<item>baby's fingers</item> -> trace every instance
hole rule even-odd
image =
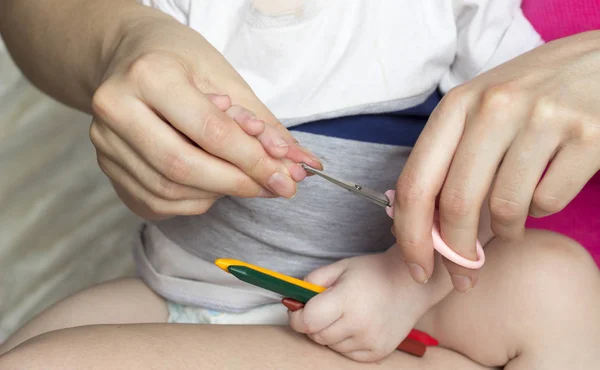
[[[322,345],[328,346],[335,350],[333,347],[338,344],[346,341],[351,338],[352,334],[352,325],[348,321],[343,318],[340,318],[330,325],[323,330],[313,334],[308,334],[309,338],[315,342]]]
[[[332,289],[319,294],[313,298],[306,304],[304,308],[289,314],[289,324],[292,329],[297,332],[307,334],[312,334],[320,332],[334,323],[342,316],[344,309],[344,303]]]
[[[206,96],[216,107],[222,111],[225,111],[231,107],[231,101],[230,97],[226,95],[210,94],[206,94]]]
[[[235,121],[248,135],[255,136],[261,143],[269,155],[276,158],[284,158],[288,152],[289,146],[285,141],[277,129],[268,125],[262,120],[256,117],[254,113],[238,105],[233,105],[224,112]]]
[[[226,110],[225,113],[240,125],[240,126],[248,135],[255,136],[262,134],[265,130],[266,125],[264,121],[259,119],[250,111],[238,105],[233,105]]]

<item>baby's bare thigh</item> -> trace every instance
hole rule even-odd
[[[522,242],[509,243],[494,239],[486,246],[486,264],[481,270],[478,284],[471,292],[465,293],[454,292],[427,313],[419,322],[418,327],[430,332],[439,339],[442,345],[465,355],[478,363],[491,367],[508,365],[506,369],[537,368],[551,369],[558,368],[582,368],[599,360],[591,355],[598,352],[593,348],[586,348],[600,342],[600,320],[594,308],[600,306],[600,273],[586,251],[572,240],[550,232],[530,230]]]
[[[359,363],[348,359],[323,346],[318,345],[307,338],[284,327],[253,325],[138,324],[134,325],[110,325],[79,327],[47,333],[24,343],[0,359],[0,369],[40,369],[49,370],[126,368],[131,370],[152,368],[203,369],[325,369],[366,370],[370,369],[419,370],[431,369],[448,370],[482,370],[487,369],[454,352],[434,347],[421,359],[403,353],[397,352],[377,363]]]
[[[11,336],[0,348],[0,354],[33,337],[54,330],[79,326],[100,324],[151,323],[166,322],[168,314],[165,301],[156,295],[139,279],[130,278],[115,280],[101,284],[82,291],[61,301],[44,311]]]

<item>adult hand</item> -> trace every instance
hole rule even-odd
[[[480,212],[488,195],[492,229],[497,236],[508,239],[520,238],[524,232],[524,223],[528,215],[539,217],[556,213],[566,206],[600,167],[600,31],[593,31],[548,43],[493,69],[450,91],[434,111],[416,144],[397,183],[394,220],[395,234],[415,281],[424,283],[434,270],[431,230],[438,194],[441,236],[452,249],[466,258],[476,260],[475,245]],[[466,269],[444,260],[457,291],[468,291],[476,284],[478,271]]]
[[[149,220],[177,215],[203,214],[222,194],[244,197],[294,196],[299,174],[304,172],[294,163],[305,162],[318,168],[322,166],[313,155],[298,145],[288,130],[280,124],[226,60],[197,32],[171,19],[151,18],[132,24],[120,41],[93,99],[94,118],[89,133],[97,150],[99,164],[112,181],[119,195],[132,211]]]

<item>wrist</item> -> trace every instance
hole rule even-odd
[[[102,83],[115,71],[130,63],[145,52],[143,46],[151,36],[152,30],[164,30],[164,23],[175,23],[179,24],[175,19],[155,9],[134,3],[125,5],[116,13],[120,16],[113,22],[113,26],[106,29],[99,42],[98,68],[95,69],[96,73],[88,86],[89,90],[93,94]]]

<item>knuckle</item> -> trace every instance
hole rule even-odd
[[[168,180],[178,183],[185,183],[188,179],[191,172],[191,167],[185,157],[180,154],[173,153],[165,156],[162,162],[162,171],[164,176]]]
[[[445,94],[440,103],[439,106],[442,110],[451,109],[456,109],[456,107],[466,107],[466,102],[471,94],[470,89],[467,84],[462,84],[454,87]]]
[[[579,142],[585,146],[588,146],[592,148],[598,147],[598,142],[600,142],[600,121],[595,122],[593,118],[589,117],[581,117],[575,120],[569,127],[569,136],[576,139]]]
[[[547,97],[541,97],[536,100],[533,106],[531,123],[533,129],[541,129],[548,126],[552,121],[556,119],[559,114],[559,110],[560,110],[555,101]]]
[[[526,210],[521,203],[512,199],[514,197],[502,195],[492,195],[489,202],[490,212],[494,220],[502,224],[511,224],[520,221]]]
[[[450,220],[454,219],[457,220],[461,220],[468,216],[474,209],[474,201],[469,197],[465,191],[454,188],[445,188],[442,192],[439,205],[440,207],[440,214],[443,215]]]
[[[157,53],[148,53],[141,56],[131,63],[126,74],[128,79],[135,82],[141,82],[151,80],[155,78],[157,73],[164,71],[165,57]]]
[[[178,88],[183,81],[180,77],[186,73],[186,69],[184,65],[170,54],[163,52],[150,52],[141,56],[131,63],[125,73],[125,80],[134,85],[139,87],[146,88],[158,91],[166,91],[170,93],[176,93]]]
[[[165,202],[160,199],[156,197],[152,196],[149,196],[144,199],[142,199],[143,202],[148,208],[152,213],[160,215],[168,215],[169,213],[166,208],[164,203]]]
[[[101,140],[102,136],[101,131],[99,127],[97,121],[93,120],[90,126],[89,132],[89,136],[92,143],[95,147],[97,147]]]
[[[100,168],[105,174],[106,176],[110,177],[109,172],[108,174],[109,168],[109,162],[107,158],[103,155],[101,153],[97,152],[97,163]]]
[[[228,130],[227,127],[226,122],[222,119],[215,113],[207,113],[203,118],[201,124],[201,136],[205,142],[209,143],[213,147],[220,147],[223,143],[227,142],[231,135],[231,130]]]
[[[508,107],[515,102],[519,100],[521,94],[518,87],[513,82],[508,82],[493,86],[487,89],[482,93],[481,108],[483,112],[489,112],[493,114],[504,111]]]
[[[180,199],[180,194],[178,193],[176,184],[165,176],[160,174],[155,188],[155,193],[160,197],[166,199],[172,200],[176,200]]]
[[[120,97],[121,95],[114,85],[109,80],[101,85],[94,93],[92,97],[92,112],[98,117],[107,122],[113,122],[117,120],[116,112],[119,105]]]

